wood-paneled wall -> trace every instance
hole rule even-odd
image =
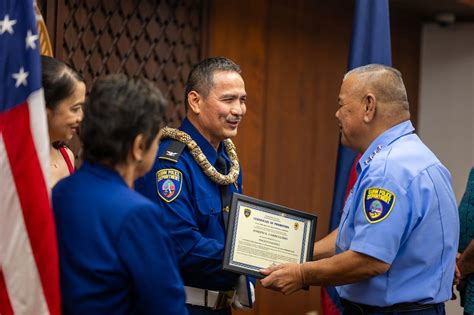
[[[207,28],[207,3],[199,0],[170,0],[166,1],[144,0],[139,1],[125,0],[98,0],[78,1],[56,0],[38,0],[45,17],[55,57],[65,62],[81,74],[89,90],[96,78],[112,73],[124,73],[130,76],[147,78],[156,84],[169,102],[166,118],[170,126],[178,127],[185,115],[183,100],[184,87],[191,67],[201,59],[205,42],[201,32]],[[81,159],[77,155],[80,150],[79,138],[74,137],[68,144],[76,155],[76,165]]]
[[[244,171],[244,192],[249,195],[297,209],[317,214],[319,218],[317,239],[327,235],[333,190],[339,132],[334,114],[337,109],[337,98],[342,78],[346,70],[351,34],[353,9],[351,1],[279,0],[215,0],[210,5],[207,55],[225,55],[241,65],[248,95],[247,112],[235,141]],[[393,65],[402,71],[409,94],[412,110],[416,116],[418,81],[418,66],[420,26],[417,21],[402,20],[397,16],[392,16]],[[257,301],[253,310],[244,314],[303,314],[316,310],[321,314],[320,303],[320,289],[315,287],[286,297],[257,285]]]

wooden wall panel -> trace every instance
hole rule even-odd
[[[418,119],[418,107],[420,64],[421,40],[422,21],[412,16],[404,16],[401,12],[395,11],[392,14],[391,23],[393,66],[402,72],[404,82],[406,87],[410,106],[411,120],[416,127]]]
[[[247,94],[247,112],[239,128],[238,136],[235,140],[239,157],[243,165],[244,173],[244,189],[247,194],[257,197],[261,197],[262,186],[262,175],[261,171],[264,167],[263,147],[264,137],[263,131],[266,121],[265,117],[266,102],[265,98],[267,62],[266,31],[268,13],[268,0],[230,0],[228,1],[215,1],[211,6],[208,39],[208,56],[214,56],[223,55],[233,60],[241,66]]]
[[[265,133],[265,190],[263,194],[264,199],[283,204],[293,208],[317,214],[320,218],[317,239],[326,235],[331,203],[338,141],[338,129],[334,114],[337,108],[337,96],[342,76],[346,72],[347,53],[350,36],[350,16],[338,7],[313,1],[296,1],[292,2],[274,1],[270,13],[272,22],[269,34],[267,104],[272,106],[267,108],[266,117],[268,121]],[[266,300],[261,309],[261,314],[303,314],[309,311],[319,309],[319,288],[313,288],[308,292],[303,292],[284,298],[285,303],[273,303],[281,298],[278,293],[260,291]]]
[[[55,57],[68,63],[82,75],[89,89],[96,78],[112,73],[123,73],[135,77],[143,77],[155,82],[169,102],[166,118],[170,126],[178,126],[185,116],[183,100],[184,86],[191,67],[201,59],[205,40],[203,33],[208,21],[207,2],[198,0],[171,0],[165,1],[143,0],[139,1],[125,0],[93,0],[87,1],[41,0],[40,6],[45,9],[46,22],[52,41]],[[81,144],[75,136],[68,144],[77,156]]]
[[[204,27],[207,23],[207,16],[203,18],[207,3],[196,0],[180,0],[156,1],[150,0],[134,1],[116,0],[112,1],[104,0],[77,1],[49,0],[47,10],[54,14],[54,25],[48,24],[53,31],[55,55],[58,59],[65,61],[82,74],[89,87],[96,78],[107,74],[120,72],[135,77],[143,77],[155,82],[170,103],[168,114],[168,119],[173,127],[178,125],[184,117],[183,92],[190,68],[201,59]]]

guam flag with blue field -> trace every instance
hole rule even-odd
[[[355,5],[350,53],[348,70],[361,66],[374,63],[387,65],[391,66],[391,49],[390,30],[389,7],[388,0],[356,0]],[[345,200],[356,180],[355,166],[360,156],[355,152],[339,144],[338,157],[336,171],[336,176],[329,230],[330,232],[338,227]],[[341,314],[342,307],[337,293],[334,287],[324,287],[321,291],[321,304],[324,315],[332,315]]]

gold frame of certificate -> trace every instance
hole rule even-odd
[[[244,195],[234,193],[228,223],[224,255],[223,269],[260,278],[265,277],[257,271],[268,267],[284,263],[301,263],[312,260],[317,221],[316,215],[299,211]]]

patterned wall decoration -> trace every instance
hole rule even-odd
[[[95,78],[108,74],[120,72],[135,77],[144,77],[155,82],[170,103],[168,117],[171,125],[177,125],[184,116],[183,97],[184,85],[191,67],[201,58],[204,44],[203,25],[206,2],[195,0],[115,0],[90,0],[86,1],[56,0],[57,6],[49,6],[51,0],[46,0],[48,9],[53,8],[58,11],[53,15],[55,19],[55,55],[60,59],[65,61],[81,73],[90,87]]]

